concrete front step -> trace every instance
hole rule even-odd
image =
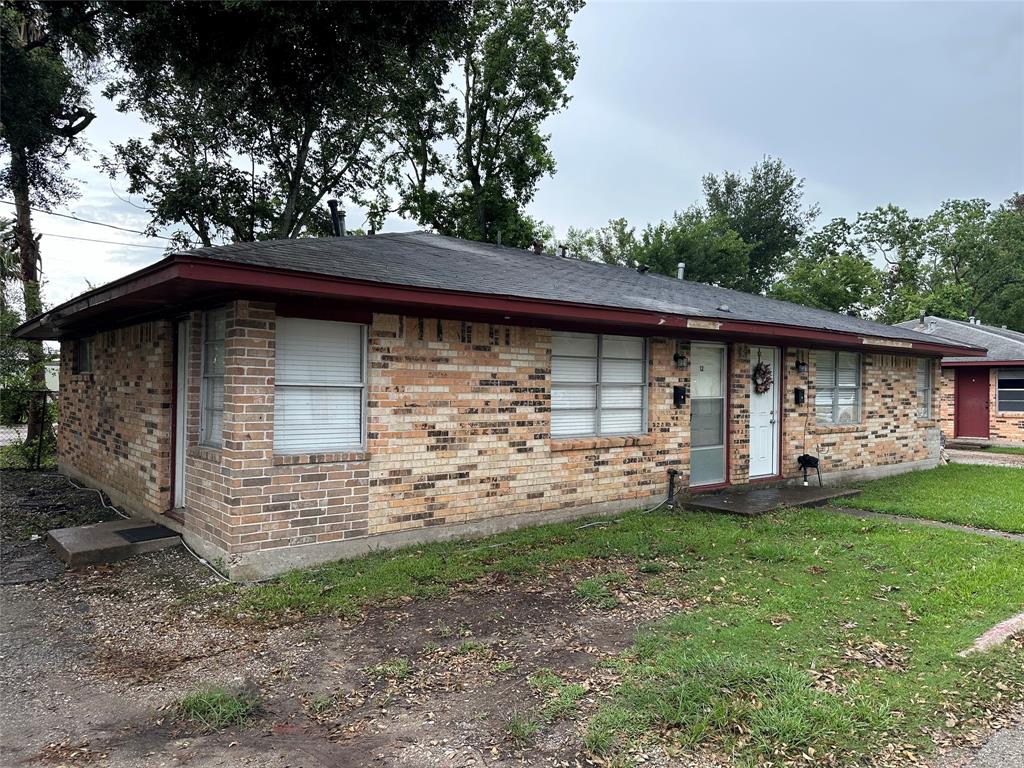
[[[688,508],[702,511],[723,512],[745,516],[753,516],[767,513],[781,508],[792,507],[821,506],[833,499],[860,494],[859,490],[829,487],[807,486],[786,486],[724,491],[692,497],[684,502]]]
[[[181,537],[167,528],[147,520],[124,519],[76,527],[51,530],[47,536],[47,544],[68,567],[76,567],[125,559],[138,554],[149,553],[181,544]]]

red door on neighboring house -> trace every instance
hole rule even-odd
[[[957,368],[955,394],[955,437],[989,438],[989,368]]]

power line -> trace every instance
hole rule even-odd
[[[173,239],[168,237],[159,235],[149,235],[144,232],[103,222],[82,218],[74,215],[50,211],[30,206],[30,210],[39,213],[73,220],[84,223],[102,226],[121,231],[144,236],[157,238],[170,241]],[[15,206],[14,202],[6,200],[0,200],[0,203]]]
[[[61,235],[50,233],[40,232],[39,234],[44,236],[65,239],[122,246],[128,247],[145,248],[165,250],[164,246],[160,246],[140,244],[80,237],[75,236]]]

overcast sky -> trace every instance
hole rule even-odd
[[[570,32],[579,45],[580,63],[568,110],[550,121],[551,147],[558,164],[556,175],[542,182],[529,212],[564,233],[568,226],[598,226],[620,215],[639,225],[664,218],[700,199],[700,177],[710,171],[745,170],[765,155],[778,156],[807,181],[807,199],[821,204],[822,222],[892,202],[924,215],[944,199],[981,197],[997,203],[1024,187],[1024,3],[831,3],[690,3],[592,2],[578,16]],[[118,277],[161,258],[161,251],[43,237],[45,298],[52,306],[96,284]],[[100,151],[145,129],[138,121],[115,113],[101,98],[96,100],[97,119],[87,132],[94,151],[92,162],[75,162],[74,173],[82,182],[82,197],[69,208],[81,216],[141,229],[146,213],[120,201],[124,183],[109,180],[91,167]],[[159,242],[38,214],[39,232],[153,245]],[[349,226],[358,226],[366,213],[349,208]],[[415,229],[412,222],[394,221],[386,230]]]

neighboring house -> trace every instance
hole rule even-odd
[[[841,481],[934,466],[940,453],[934,384],[919,387],[918,366],[935,373],[940,356],[983,354],[982,350],[898,328],[706,285],[618,267],[421,233],[234,244],[176,253],[145,269],[80,296],[21,326],[19,336],[62,341],[60,469],[138,513],[163,519],[207,557],[220,560],[233,578],[249,578],[379,548],[495,531],[536,522],[656,504],[666,498],[672,469],[683,493],[757,482],[799,481],[798,455],[818,454],[826,480]]]
[[[921,319],[900,323],[899,327],[915,330],[937,339],[987,348],[986,357],[947,356],[942,359],[941,416],[943,432],[947,440],[959,439],[989,441],[997,444],[1024,445],[1024,334],[1004,328],[982,325],[975,321],[960,321],[925,315]]]

